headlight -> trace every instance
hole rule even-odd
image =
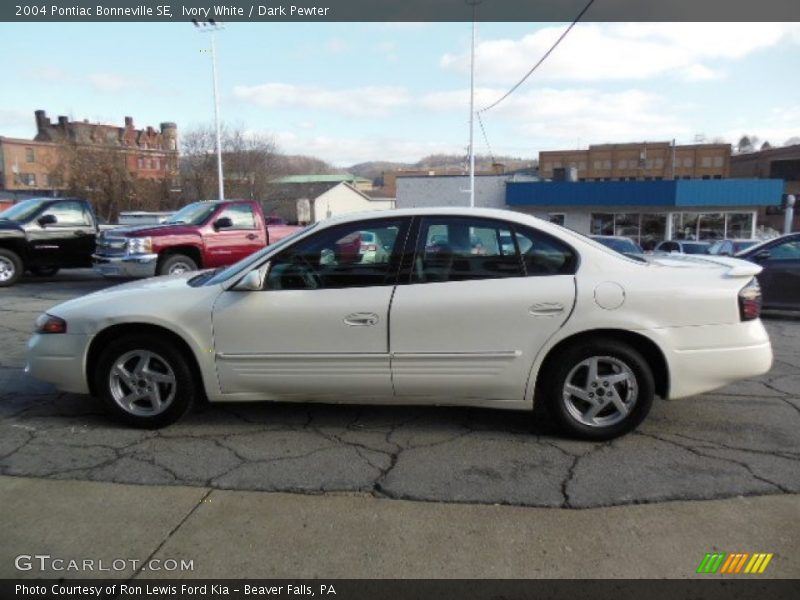
[[[141,238],[128,238],[127,243],[127,254],[148,254],[152,252],[152,239],[149,237],[143,237]]]
[[[58,317],[45,313],[36,319],[35,324],[35,333],[46,334],[66,333],[67,329],[67,325],[66,321]]]

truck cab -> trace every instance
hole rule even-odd
[[[93,257],[95,270],[104,276],[143,277],[174,274],[201,269],[227,266],[292,233],[298,228],[284,225],[268,228],[259,202],[251,200],[211,200],[195,202],[186,206],[161,224],[118,228],[101,234],[98,238],[97,251]]]
[[[98,228],[96,217],[89,202],[83,199],[71,198],[33,198],[17,203],[0,213],[0,287],[13,285],[26,270],[37,276],[51,276],[63,268],[83,268],[91,266]]]

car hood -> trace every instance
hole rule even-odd
[[[15,221],[8,219],[0,219],[0,230],[20,230],[21,226]]]
[[[193,226],[184,224],[163,224],[159,225],[143,225],[116,227],[111,232],[114,236],[129,237],[153,237],[173,235],[198,235],[197,226]]]

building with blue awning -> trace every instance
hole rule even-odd
[[[506,203],[509,208],[533,214],[586,234],[597,235],[621,235],[631,237],[647,249],[666,239],[712,240],[726,238],[754,238],[757,233],[759,208],[780,205],[784,182],[780,179],[679,179],[675,180],[629,181],[570,181],[506,182]]]

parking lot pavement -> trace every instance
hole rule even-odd
[[[609,443],[576,442],[559,437],[548,422],[521,413],[455,408],[377,407],[271,404],[232,404],[203,407],[172,427],[157,432],[128,429],[107,418],[91,398],[58,392],[23,375],[25,344],[36,314],[61,301],[109,285],[85,272],[66,273],[47,280],[27,280],[16,287],[0,290],[0,474],[7,475],[149,484],[176,484],[232,490],[263,490],[314,494],[337,491],[366,493],[381,497],[434,501],[580,508],[665,501],[800,492],[800,320],[768,319],[776,357],[774,369],[767,376],[734,385],[718,392],[684,400],[657,403],[640,431]]]
[[[0,519],[0,577],[130,577],[133,570],[138,578],[488,578],[709,578],[695,573],[706,552],[771,552],[775,555],[763,577],[790,578],[800,574],[798,495],[767,496],[698,502],[677,502],[580,510],[399,501],[354,494],[310,495],[263,493],[179,486],[145,486],[79,481],[62,481],[0,476],[0,504],[11,519]],[[62,559],[102,559],[107,570],[55,571],[36,562],[30,571],[15,570],[16,556],[43,554]],[[191,568],[175,569],[175,565],[192,560]]]

